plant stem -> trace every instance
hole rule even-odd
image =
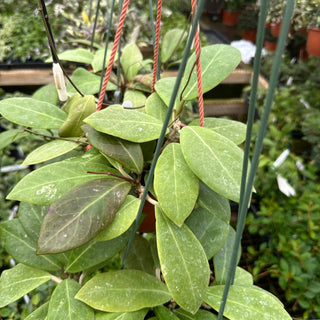
[[[53,275],[52,276],[51,274],[50,279],[58,284],[62,282],[62,279]]]

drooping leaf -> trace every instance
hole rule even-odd
[[[168,109],[166,105],[156,92],[153,92],[147,99],[145,104],[146,112],[151,116],[158,119],[162,122],[164,122],[166,115]]]
[[[213,259],[214,263],[215,279],[215,284],[225,284],[229,270],[235,238],[235,233],[234,229],[230,226],[229,228],[229,232],[227,238],[225,242],[218,252],[215,255]],[[239,249],[237,262],[239,261],[241,253],[241,249],[240,251]]]
[[[184,223],[180,228],[167,218],[162,212],[159,206],[156,206],[156,230],[158,251],[162,272],[168,288],[174,299],[182,308],[194,314],[200,307],[205,295],[209,281],[210,271],[206,255],[201,245],[190,229]]]
[[[79,143],[71,141],[63,140],[54,140],[52,141],[47,143],[39,147],[31,152],[26,158],[23,163],[24,165],[28,165],[40,163],[57,157],[61,155],[65,154],[79,146]]]
[[[159,280],[155,277],[148,274],[142,271],[136,270],[122,270],[98,274],[88,281],[80,290],[77,294],[76,298],[86,303],[92,307],[107,312],[128,312],[140,310],[140,309],[160,305],[171,299],[171,295],[168,291],[166,286]]]
[[[124,202],[118,210],[114,219],[107,227],[100,231],[94,239],[96,241],[104,241],[112,239],[117,237],[122,234],[129,229],[132,224],[136,218],[140,203],[140,200],[134,196],[128,195]]]
[[[8,270],[3,271],[0,278],[0,308],[1,308],[17,300],[22,297],[26,294],[39,286],[44,283],[50,280],[50,275],[48,272],[34,268],[32,268],[22,264],[19,264],[14,267]]]
[[[143,156],[141,148],[139,144],[127,141],[98,131],[88,125],[85,125],[82,127],[91,145],[98,149],[101,153],[114,160],[121,164],[125,168],[129,170],[138,174],[142,173],[143,167]]]
[[[199,188],[199,180],[193,173],[185,161],[181,149],[180,144],[176,143],[171,143],[164,149],[157,162],[154,175],[154,187],[157,198],[162,209],[169,218],[179,226],[181,226],[185,220],[192,211],[195,205],[198,196]]]
[[[205,252],[208,259],[212,258],[218,251],[224,243],[228,234],[229,228],[229,224],[219,218],[220,217],[215,215],[200,207],[193,211],[186,221],[187,225],[195,235],[200,242]]]
[[[93,72],[96,73],[102,70],[104,57],[105,50],[103,49],[101,49],[96,52],[92,61]],[[112,44],[110,43],[108,47],[105,64],[105,68],[107,67],[110,57],[112,48]],[[116,52],[115,59],[116,60],[118,59],[118,55]]]
[[[0,234],[3,246],[8,253],[17,261],[26,264],[26,265],[49,271],[56,271],[61,269],[61,265],[57,259],[53,256],[45,256],[47,255],[39,256],[36,253],[36,240],[30,238],[23,228],[19,220],[14,218],[13,220],[2,222],[0,225]]]
[[[0,112],[3,117],[12,122],[20,125],[33,128],[44,129],[50,129],[59,128],[67,118],[67,114],[56,106],[46,102],[26,97],[19,97],[15,98],[10,98],[0,101]]]
[[[39,254],[63,252],[80,246],[94,238],[100,230],[107,226],[114,218],[116,212],[125,199],[131,187],[129,183],[123,180],[106,178],[87,182],[76,187],[63,196],[50,206],[49,210],[42,223],[39,237],[37,254]]]
[[[120,58],[120,62],[127,80],[130,81],[137,75],[142,66],[143,57],[138,47],[135,43],[131,43],[131,44],[126,45],[123,50]]]
[[[84,121],[100,132],[106,133],[126,140],[139,143],[153,140],[159,138],[162,127],[162,122],[159,120],[147,114],[133,110],[124,109],[118,105],[114,105],[95,113],[94,113],[87,118]]]
[[[108,162],[100,153],[90,152],[91,148],[86,154],[42,167],[30,173],[22,179],[19,182],[9,194],[6,199],[16,200],[43,205],[47,205],[52,203],[64,194],[76,186],[87,181],[98,179],[102,177],[107,177],[104,175],[92,174],[88,174],[87,171],[100,172],[115,172],[112,168],[108,167]]]
[[[79,99],[71,105],[68,113],[68,117],[59,130],[59,135],[62,137],[80,137],[83,133],[81,127],[84,123],[83,124],[83,120],[88,116],[96,111],[95,99],[93,95],[88,95]]]
[[[158,320],[179,320],[179,318],[171,311],[167,308],[163,306],[158,306],[154,308],[154,312]]]
[[[28,316],[24,319],[27,320],[46,320],[48,319],[47,316],[49,304],[49,302],[47,302],[45,303],[39,307]]]
[[[0,150],[4,149],[6,147],[15,141],[16,141],[25,137],[29,136],[30,134],[26,132],[22,132],[24,131],[20,129],[11,129],[0,133]]]
[[[52,83],[44,86],[43,86],[37,90],[36,90],[32,96],[32,98],[37,100],[44,101],[48,102],[56,106],[59,101],[58,93],[56,88],[55,84]]]
[[[179,318],[181,320],[217,320],[217,316],[214,314],[208,311],[200,309],[193,315],[190,313],[182,309],[177,309],[175,312],[175,313]]]
[[[168,61],[172,56],[174,52],[182,41],[186,38],[187,34],[185,30],[181,29],[174,28],[174,29],[169,30],[164,36],[162,40],[161,49],[161,62],[164,63]]]
[[[71,77],[71,79],[82,93],[85,95],[93,95],[99,92],[100,90],[100,76],[96,75],[89,71],[84,69],[85,68],[77,68],[73,73]],[[106,91],[111,90],[111,91],[116,90],[116,85],[110,81],[109,80]],[[68,82],[67,85],[67,90],[69,94],[72,94],[76,92],[76,91],[72,85]]]
[[[147,314],[149,309],[147,308],[139,310],[132,312],[124,312],[126,313],[121,312],[105,313],[99,312],[101,313],[96,313],[96,320],[144,320],[146,315]]]
[[[216,44],[214,45],[206,46],[201,49],[201,69],[203,93],[207,92],[219,84],[223,80],[228,77],[241,61],[241,55],[239,50],[229,45],[221,44]],[[197,80],[197,72],[195,67],[194,69],[195,53],[193,53],[188,60],[183,79],[180,87],[184,88],[187,82],[189,82],[185,90],[183,94],[183,97],[186,101],[195,99],[198,95]],[[192,67],[193,69],[190,79],[190,81],[188,80]]]
[[[146,97],[141,91],[133,90],[126,90],[124,96],[123,101],[129,101],[132,103],[132,107],[141,107],[145,105],[146,101]],[[140,111],[142,111],[145,109],[141,108],[136,110]]]
[[[236,269],[234,281],[234,284],[240,286],[248,286],[253,285],[253,278],[251,274],[251,273],[240,267],[237,267]]]
[[[283,305],[268,292],[262,290],[254,286],[238,286],[234,285],[230,287],[228,297],[225,308],[224,315],[231,320],[265,320],[269,319],[286,320],[292,319],[289,314],[285,310]],[[224,288],[223,285],[209,287],[205,300],[205,302],[218,311]]]
[[[64,104],[61,109],[67,113],[68,115],[69,113],[69,112],[73,107],[74,104],[78,104],[78,101],[83,97],[77,92],[73,94],[72,95]]]
[[[94,56],[89,50],[82,48],[75,48],[77,49],[72,49],[66,50],[61,53],[58,55],[60,60],[76,62],[88,64],[91,64],[92,61]]]
[[[204,119],[205,123],[205,127],[213,130],[223,136],[234,142],[234,143],[238,145],[242,143],[245,139],[246,133],[246,126],[245,124],[241,122],[223,118],[215,118],[211,117],[213,118],[206,118]],[[198,126],[200,125],[200,121],[201,120],[197,119],[188,124],[191,126]]]
[[[73,250],[69,251],[69,257],[68,262],[65,268],[67,272],[75,273],[87,270],[104,262],[112,257],[126,246],[129,238],[129,230],[127,232],[118,237],[111,240],[98,242],[93,240]]]
[[[80,320],[78,319],[94,320],[95,318],[93,309],[92,309],[85,304],[78,300],[74,298],[77,293],[81,287],[79,283],[71,279],[65,279],[56,287],[52,295],[49,303],[48,316],[48,320],[59,320],[63,319],[68,320]]]
[[[166,106],[169,106],[170,101],[174,86],[175,86],[176,78],[177,77],[165,77],[167,78],[163,78],[157,81],[155,85],[155,90],[156,92],[164,103],[165,103]],[[177,106],[179,102],[178,101],[180,97],[180,95],[178,95],[175,104],[175,106]]]
[[[202,127],[185,127],[181,130],[180,141],[184,157],[190,168],[205,184],[218,193],[236,202],[239,202],[242,166],[243,158],[243,152],[238,146],[228,139],[209,129]]]

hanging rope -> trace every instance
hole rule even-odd
[[[158,0],[157,10],[156,25],[155,39],[154,52],[154,59],[153,70],[152,89],[152,94],[154,91],[154,86],[156,81],[157,75],[158,64],[159,58],[159,50],[160,30],[161,14],[162,4],[162,0]]]
[[[200,122],[200,126],[204,128],[204,114],[203,97],[202,82],[201,73],[201,69],[200,50],[201,52],[200,45],[199,24],[198,26],[195,35],[195,50],[197,74],[198,94],[199,112]],[[192,0],[192,15],[194,18],[194,14],[196,9],[196,0]]]
[[[130,0],[125,0],[123,4],[119,21],[118,26],[115,37],[111,53],[107,68],[102,86],[100,93],[98,102],[96,110],[98,111],[101,110],[104,97],[108,82],[111,73],[114,60],[117,50],[118,45],[119,43],[126,14]]]

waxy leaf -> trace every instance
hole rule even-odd
[[[154,175],[154,189],[161,208],[168,217],[180,227],[192,211],[195,205],[198,196],[199,188],[199,180],[193,173],[184,159],[181,149],[180,144],[176,143],[171,143],[164,149],[157,162]]]
[[[35,239],[30,238],[23,228],[19,220],[14,218],[13,220],[2,222],[0,225],[0,234],[3,246],[8,253],[17,261],[26,264],[26,265],[49,271],[56,271],[61,269],[61,264],[56,257],[52,256],[45,256],[47,255],[40,256],[36,254],[36,250],[37,244]]]
[[[17,300],[22,297],[26,294],[39,286],[44,283],[50,280],[50,274],[42,270],[37,269],[26,266],[22,264],[19,264],[11,269],[3,271],[0,278],[0,308],[1,308]]]
[[[213,190],[231,200],[239,203],[243,156],[243,152],[238,146],[228,139],[209,129],[202,127],[185,127],[181,130],[180,141],[183,154],[186,161],[191,169],[198,177],[201,180]]]
[[[80,63],[91,64],[92,61],[94,56],[90,51],[83,48],[75,48],[77,49],[72,49],[66,50],[61,53],[58,55],[60,60],[78,62]]]
[[[154,312],[157,318],[157,320],[179,320],[179,318],[171,311],[167,308],[163,306],[159,306],[154,308]]]
[[[77,294],[76,298],[96,309],[108,312],[127,312],[139,310],[143,308],[152,307],[163,304],[171,299],[171,295],[168,291],[166,286],[157,278],[142,271],[134,270],[122,270],[98,274],[95,276],[84,285]]]
[[[146,112],[148,114],[153,117],[158,119],[162,122],[164,122],[166,115],[168,109],[166,105],[160,97],[156,92],[154,92],[147,98],[145,106]]]
[[[105,313],[99,312],[101,313],[96,313],[96,315],[95,319],[98,320],[144,320],[147,313],[148,313],[149,309],[147,308],[139,310],[132,312],[127,312],[123,313],[123,312]]]
[[[122,234],[130,228],[135,219],[137,215],[140,204],[140,200],[134,196],[128,195],[124,202],[118,210],[114,219],[107,227],[100,231],[94,239],[96,241],[103,241],[112,239],[117,237]]]
[[[229,45],[221,44],[214,45],[206,46],[201,49],[201,69],[203,93],[207,92],[219,84],[223,80],[228,77],[241,61],[241,55],[239,50]],[[184,88],[187,82],[189,82],[182,96],[186,101],[192,100],[198,97],[197,76],[197,71],[194,67],[195,59],[195,53],[193,53],[188,60],[183,79],[180,87]],[[189,76],[192,69],[193,70],[189,81]]]
[[[49,303],[48,316],[48,320],[62,320],[60,319],[69,320],[77,320],[81,319],[90,320],[95,320],[94,311],[90,307],[78,300],[74,298],[77,293],[81,287],[78,283],[71,279],[67,279],[60,282],[55,289],[52,295]]]
[[[206,255],[201,245],[190,229],[184,223],[180,228],[167,218],[161,211],[160,207],[156,205],[156,230],[158,251],[162,272],[168,288],[174,299],[182,308],[192,313],[196,313],[203,301],[209,283],[210,271]]]
[[[132,142],[144,142],[153,140],[159,138],[162,127],[162,122],[159,120],[145,113],[134,110],[125,109],[118,105],[114,105],[93,114],[83,121],[89,124],[97,130]]]
[[[23,165],[29,165],[43,162],[52,159],[69,152],[70,151],[78,147],[79,143],[71,141],[61,140],[54,140],[52,141],[47,143],[39,147],[31,152],[26,158],[23,163]]]
[[[234,142],[234,143],[238,145],[242,143],[245,139],[246,133],[246,126],[245,124],[238,121],[222,118],[206,118],[204,119],[205,123],[205,127],[213,130],[223,136]],[[188,124],[191,126],[200,126],[200,121],[201,120],[197,119]]]
[[[47,317],[48,312],[49,302],[47,302],[45,303],[39,307],[28,316],[24,319],[27,320],[45,320],[49,319]]]
[[[175,312],[175,313],[179,318],[181,320],[217,320],[217,316],[214,314],[212,312],[200,309],[193,315],[186,311],[182,309],[177,309]]]
[[[88,174],[87,171],[99,172],[103,172],[107,171],[116,173],[116,171],[109,167],[106,159],[99,153],[90,150],[86,154],[42,167],[30,173],[22,179],[19,182],[9,194],[6,199],[23,201],[43,205],[51,204],[52,203],[74,187],[84,182],[106,177],[106,175]]]
[[[127,80],[130,81],[137,75],[142,66],[143,57],[138,47],[135,43],[131,43],[131,44],[126,45],[123,49],[120,59],[120,62]]]
[[[57,89],[54,83],[52,83],[41,87],[37,90],[36,90],[32,96],[32,98],[38,100],[48,102],[54,105],[57,105],[59,101],[59,97],[58,94]]]
[[[105,49],[101,49],[96,52],[92,61],[93,72],[96,73],[102,70],[104,57],[105,51]],[[105,69],[108,65],[108,63],[110,58],[112,47],[112,43],[110,43],[108,47],[105,64]],[[115,58],[116,61],[118,58],[118,53],[116,53]]]
[[[67,118],[67,114],[63,111],[57,107],[47,102],[41,101],[35,99],[29,98],[23,98],[20,97],[16,98],[11,98],[0,101],[0,113],[3,117],[12,122],[20,125],[33,128],[44,129],[50,129],[59,128]]]
[[[230,287],[224,313],[224,316],[231,320],[269,320],[273,319],[282,320],[288,320],[292,319],[288,313],[285,310],[282,304],[273,296],[268,292],[254,286],[238,286],[234,285]],[[218,311],[219,309],[223,293],[224,287],[222,284],[217,286],[212,286],[208,288],[205,302]]]
[[[129,101],[132,103],[132,107],[140,107],[137,111],[144,111],[144,109],[142,107],[145,105],[146,101],[146,97],[142,92],[135,90],[126,90],[123,99],[123,101]]]
[[[106,178],[87,182],[76,187],[63,196],[50,206],[49,210],[42,223],[40,233],[37,252],[38,254],[63,252],[80,246],[87,242],[96,236],[98,232],[109,224],[114,218],[116,212],[125,199],[131,187],[129,183],[123,180]]]
[[[253,285],[253,276],[249,272],[244,269],[240,267],[237,267],[236,269],[234,281],[234,284],[240,286],[248,286]]]
[[[162,40],[161,47],[161,62],[164,63],[168,61],[172,57],[174,53],[177,48],[182,42],[186,38],[187,34],[185,30],[176,28],[168,31],[164,36]]]
[[[140,174],[143,169],[143,156],[141,148],[139,144],[127,141],[98,131],[88,125],[85,125],[82,127],[91,145],[97,149],[103,154],[121,164],[125,168],[135,173]]]
[[[170,101],[173,90],[175,85],[176,79],[176,77],[165,77],[167,78],[163,78],[157,81],[155,85],[155,90],[156,92],[165,104],[167,106],[169,106]],[[176,99],[175,106],[179,105],[178,104],[179,94]]]
[[[16,141],[25,137],[29,136],[30,134],[26,132],[22,132],[24,131],[20,129],[13,129],[5,131],[1,133],[0,134],[0,150],[4,149],[6,147],[15,141]]]

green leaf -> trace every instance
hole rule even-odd
[[[87,270],[104,262],[112,257],[125,247],[128,241],[129,237],[129,231],[120,236],[111,240],[105,241],[91,241],[75,249],[69,251],[69,259],[65,270],[70,273],[75,273]]]
[[[179,320],[179,318],[171,311],[167,308],[163,306],[159,306],[154,308],[154,312],[158,320]]]
[[[1,275],[0,282],[0,308],[1,308],[17,300],[22,297],[26,294],[39,286],[44,283],[50,280],[50,274],[44,271],[34,268],[29,267],[22,264],[19,264],[11,269],[3,271]]]
[[[84,119],[96,111],[95,99],[93,95],[88,95],[76,100],[76,102],[72,103],[69,110],[67,119],[64,123],[59,130],[59,135],[62,137],[80,137],[83,133],[81,127],[84,123],[83,124],[83,119]]]
[[[162,122],[164,122],[166,115],[168,109],[166,105],[160,97],[156,92],[153,92],[147,99],[145,105],[147,115],[148,114],[153,117],[158,119]]]
[[[94,74],[89,71],[88,71],[83,68],[77,68],[73,73],[71,77],[71,79],[75,84],[80,91],[85,95],[93,95],[99,92],[100,90],[100,76]],[[107,87],[106,91],[110,90],[113,91],[117,89],[116,85],[109,81]],[[67,85],[67,90],[69,94],[72,94],[76,92],[76,91],[72,85],[68,82]]]
[[[124,96],[123,101],[129,101],[132,103],[132,107],[141,107],[145,105],[146,101],[146,97],[142,92],[135,90],[126,90]],[[138,109],[136,110],[140,111],[145,109],[140,108],[142,109]]]
[[[213,130],[223,136],[234,142],[234,143],[238,145],[245,141],[246,133],[246,126],[245,124],[238,121],[222,118],[206,118],[204,119],[205,123],[205,127]],[[188,124],[191,126],[200,126],[200,121],[201,120],[197,119]]]
[[[143,162],[143,156],[140,144],[130,142],[119,138],[102,133],[96,130],[88,125],[84,125],[82,128],[85,133],[91,145],[98,149],[101,153],[121,164],[125,168],[135,173],[139,174],[142,172],[144,163]]]
[[[195,235],[200,242],[206,254],[208,260],[214,256],[217,253],[224,243],[227,237],[229,229],[229,224],[219,218],[219,216],[213,214],[203,208],[199,207],[193,211],[186,221],[187,225]]]
[[[23,165],[29,165],[43,162],[57,157],[61,155],[65,154],[79,146],[80,145],[76,142],[63,140],[54,140],[52,141],[47,143],[39,147],[31,152],[26,158],[23,163]]]
[[[193,314],[197,312],[203,301],[209,281],[210,273],[209,265],[204,251],[201,245],[195,236],[185,224],[179,227],[169,220],[161,211],[160,207],[156,205],[156,230],[158,251],[162,272],[168,288],[174,299],[181,307]]]
[[[227,275],[229,271],[232,253],[235,239],[235,233],[234,229],[230,226],[229,228],[229,232],[226,240],[224,244],[220,249],[213,259],[214,263],[215,279],[215,284],[225,284],[227,277]],[[237,262],[239,261],[241,253],[241,250],[239,249]]]
[[[87,182],[76,187],[63,196],[50,206],[49,210],[42,223],[39,237],[37,254],[39,254],[63,252],[80,246],[94,238],[100,230],[107,226],[114,218],[116,212],[125,199],[131,187],[129,183],[123,180],[106,178]]]
[[[67,114],[63,111],[57,107],[47,102],[41,101],[35,99],[22,97],[16,98],[11,98],[0,101],[0,112],[3,117],[12,122],[20,125],[33,128],[44,129],[50,129],[59,128],[67,118]]]
[[[118,105],[114,105],[95,113],[94,113],[84,120],[98,131],[105,133],[130,141],[139,143],[153,140],[159,138],[162,127],[162,122],[159,120],[147,114],[134,110],[124,109]]]
[[[46,205],[52,203],[74,187],[85,182],[105,177],[106,175],[88,174],[87,171],[99,172],[104,171],[112,172],[112,169],[108,167],[108,162],[100,153],[88,152],[86,154],[42,167],[30,173],[22,179],[19,182],[9,194],[6,199],[23,201],[37,204]]]
[[[32,98],[38,100],[48,102],[52,104],[53,105],[57,105],[59,101],[58,93],[56,88],[55,84],[52,83],[44,86],[43,86],[37,90],[36,90],[32,96]]]
[[[93,72],[96,73],[102,70],[103,63],[105,50],[103,49],[101,49],[96,52],[92,61]],[[110,57],[112,48],[112,44],[109,44],[107,52],[105,64],[105,69],[108,65],[108,64]],[[114,59],[116,60],[118,59],[118,55],[117,52]]]
[[[147,308],[139,310],[133,312],[129,312],[123,313],[124,312],[107,313],[103,313],[101,312],[96,314],[96,320],[144,320],[146,315],[147,314],[149,309]]]
[[[186,311],[182,309],[177,309],[175,312],[175,313],[179,318],[181,320],[217,320],[217,316],[214,314],[208,311],[204,310],[201,309],[197,311],[197,313],[193,315]]]
[[[152,307],[163,304],[171,299],[171,295],[163,283],[155,277],[141,271],[135,270],[123,270],[111,272],[103,273],[96,275],[83,286],[77,294],[76,298],[86,303],[96,309],[108,312],[125,312],[136,311],[143,308]]]
[[[5,131],[1,133],[0,134],[0,150],[4,149],[6,147],[12,143],[18,140],[28,136],[30,135],[29,133],[25,132],[24,133],[22,129],[13,129]]]
[[[239,203],[243,155],[243,151],[230,140],[211,130],[203,127],[184,127],[181,131],[180,140],[183,153],[186,161],[193,172],[206,184],[213,190],[219,194]]]
[[[161,47],[161,63],[165,63],[166,62],[170,59],[181,42],[185,39],[187,35],[186,31],[182,29],[175,28],[170,30],[164,35],[164,36],[162,40]]]
[[[251,274],[247,271],[244,269],[240,267],[238,267],[237,266],[234,280],[234,284],[240,286],[246,286],[253,285],[253,278]]]
[[[49,302],[46,302],[34,311],[28,316],[24,319],[27,320],[46,320],[48,319],[47,316],[49,304]]]
[[[131,44],[126,45],[123,50],[120,58],[120,62],[127,80],[130,81],[137,75],[142,66],[143,57],[138,47],[135,43],[131,43]]]
[[[41,269],[51,271],[56,271],[61,269],[61,265],[55,257],[51,256],[40,256],[36,255],[36,240],[30,238],[23,228],[19,220],[14,218],[13,220],[2,222],[0,225],[0,233],[3,246],[8,253],[17,261],[23,263],[27,265]]]
[[[265,320],[269,319],[286,320],[292,319],[283,307],[284,306],[268,292],[262,290],[254,286],[238,286],[234,285],[230,287],[228,298],[225,307],[224,315],[231,320],[254,320],[258,319]],[[224,288],[223,284],[218,286],[211,286],[207,291],[207,295],[204,301],[218,312]]]
[[[140,200],[134,196],[128,195],[124,202],[118,210],[114,219],[107,227],[100,231],[94,239],[96,241],[103,241],[112,239],[117,237],[127,231],[130,227],[134,221],[137,215],[140,203]]]
[[[157,162],[154,175],[154,187],[157,198],[162,209],[169,218],[179,226],[181,226],[185,220],[192,211],[195,205],[198,196],[199,188],[199,180],[193,173],[185,161],[181,149],[180,144],[176,143],[171,143],[165,147]]]
[[[58,56],[60,60],[76,62],[88,64],[91,64],[92,61],[94,56],[90,51],[83,48],[75,48],[77,49],[72,49],[66,50],[59,54]]]
[[[94,320],[95,318],[94,311],[89,307],[85,304],[78,300],[74,298],[77,293],[81,287],[78,283],[71,279],[67,279],[60,282],[55,289],[51,297],[49,304],[48,316],[48,320],[62,320],[60,319],[69,320],[77,320],[81,319],[90,320]]]
[[[169,106],[170,101],[174,86],[175,86],[176,78],[177,77],[165,77],[167,78],[163,78],[157,81],[155,85],[155,90],[156,92],[164,103],[165,103],[166,106]],[[179,102],[178,101],[180,95],[178,94],[175,102],[175,106],[177,106]]]
[[[203,93],[207,92],[219,84],[223,80],[228,77],[241,61],[241,55],[239,50],[229,45],[221,44],[216,44],[201,48],[201,67],[202,81]],[[195,61],[195,53],[193,53],[188,60],[181,86],[183,89],[188,81],[191,70],[193,69],[189,82],[183,94],[183,98],[188,101],[198,97],[197,76],[197,72],[196,68],[193,68]]]

